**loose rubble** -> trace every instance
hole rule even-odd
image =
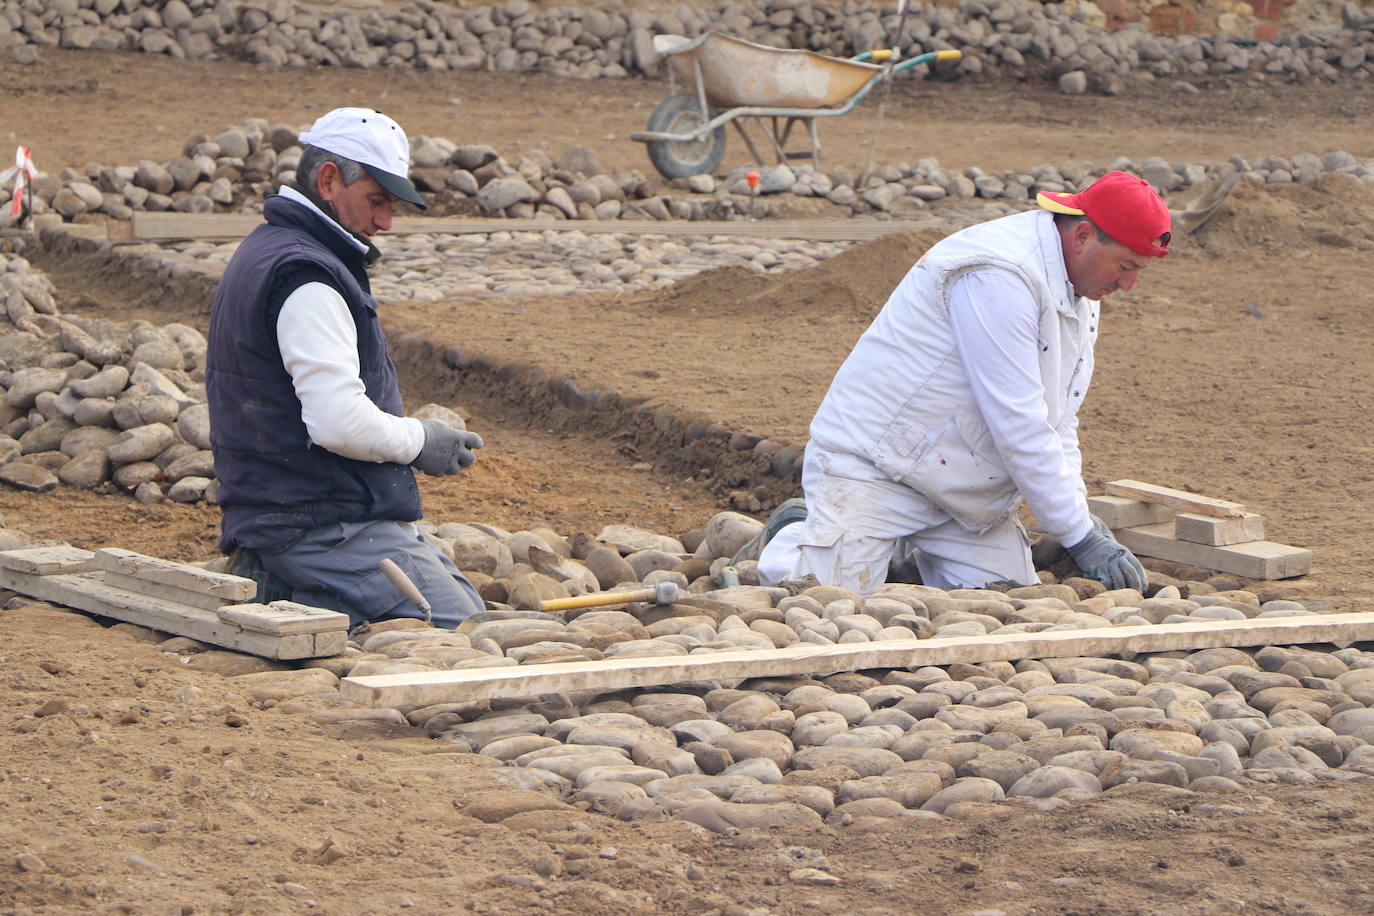
[[[321,10],[281,0],[35,0],[0,4],[0,44],[19,64],[35,64],[41,48],[124,50],[189,59],[243,58],[270,66],[328,66],[543,72],[582,80],[658,74],[662,63],[651,41],[655,34],[697,35],[714,29],[775,47],[806,48],[841,57],[895,44],[905,56],[956,47],[965,55],[957,64],[914,67],[907,78],[1056,79],[1064,91],[1114,94],[1158,81],[1243,76],[1253,80],[1333,81],[1342,77],[1367,78],[1374,69],[1367,50],[1374,28],[1374,13],[1349,0],[1341,5],[1341,28],[1285,24],[1283,36],[1271,21],[1267,31],[1246,5],[1217,16],[1215,38],[1151,34],[1142,22],[1109,32],[1105,13],[1094,3],[966,0],[954,8],[913,2],[898,36],[896,8],[857,2],[723,2],[709,8],[600,10],[575,7],[538,8],[526,0],[462,9],[422,0],[392,10]]]
[[[1235,154],[1221,163],[1171,162],[1152,156],[1137,162],[1123,156],[1103,167],[1089,162],[1049,164],[996,173],[973,167],[950,171],[933,158],[876,166],[863,176],[848,166],[819,171],[809,164],[762,167],[758,198],[752,197],[744,165],[720,176],[700,175],[666,182],[635,170],[604,170],[592,149],[575,145],[555,155],[541,148],[526,152],[512,164],[488,145],[456,143],[444,137],[411,136],[413,181],[434,212],[544,220],[725,220],[787,216],[789,199],[825,200],[826,216],[914,220],[951,217],[978,203],[1028,207],[1038,192],[1076,190],[1112,168],[1138,174],[1166,193],[1240,174],[1248,181],[1269,184],[1314,181],[1324,173],[1342,172],[1374,185],[1374,159],[1360,160],[1347,151],[1247,158]],[[32,214],[57,213],[66,223],[131,219],[135,212],[260,212],[263,199],[294,181],[301,152],[297,128],[252,119],[214,135],[198,134],[187,139],[181,156],[162,164],[148,159],[132,165],[108,166],[94,163],[39,177],[32,183]]]

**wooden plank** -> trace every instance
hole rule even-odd
[[[1111,529],[1163,523],[1172,520],[1176,511],[1168,506],[1156,503],[1151,503],[1119,496],[1103,495],[1088,498],[1089,511],[1098,517]]]
[[[237,603],[235,599],[223,598],[193,590],[146,580],[141,578],[109,570],[103,570],[103,580],[106,584],[132,593],[150,596],[181,604],[212,611],[229,604]]]
[[[1290,578],[1307,574],[1311,570],[1312,554],[1310,550],[1266,541],[1256,541],[1219,547],[1204,545],[1175,539],[1172,524],[1120,529],[1113,533],[1121,543],[1135,553],[1261,580]]]
[[[301,634],[312,636],[314,642],[313,657],[332,657],[343,653],[347,647],[348,633],[344,631],[323,632],[311,634]]]
[[[1243,505],[1190,493],[1183,491],[1127,479],[1110,482],[1104,488],[1108,494],[1170,506],[1181,511],[1221,518],[1236,518],[1246,513]]]
[[[904,221],[832,220],[686,221],[624,220],[552,220],[487,218],[408,217],[395,219],[388,234],[480,234],[506,232],[579,231],[590,234],[656,234],[670,236],[705,236],[722,235],[770,238],[792,238],[819,241],[868,241],[893,233],[947,227],[945,222],[937,218]],[[196,214],[169,212],[135,212],[129,237],[140,242],[192,239],[231,239],[243,237],[263,221],[257,214]],[[116,239],[116,233],[111,231],[109,238]]]
[[[832,646],[797,644],[784,649],[727,652],[682,656],[618,659],[342,678],[341,694],[345,700],[360,705],[404,708],[481,699],[530,697],[545,693],[584,690],[606,691],[686,682],[797,675],[823,675],[837,672],[1073,656],[1095,656],[1243,646],[1333,643],[1340,645],[1374,638],[1374,612],[1222,621],[1203,620],[1167,625],[1110,627],[1010,635],[899,640]]]
[[[283,660],[316,657],[316,641],[313,634],[279,636],[244,630],[237,625],[219,620],[214,612],[179,604],[155,597],[132,593],[103,583],[103,572],[98,571],[76,574],[40,576],[0,568],[0,585],[26,595],[74,608],[255,655]]]
[[[93,568],[93,552],[63,544],[0,551],[0,569],[7,569],[39,576],[78,572]]]
[[[217,616],[221,619],[251,630],[279,635],[341,631],[347,633],[349,622],[348,616],[338,612],[288,601],[275,601],[270,604],[253,603],[224,605],[216,609]]]
[[[1211,546],[1226,546],[1265,540],[1262,516],[1250,512],[1233,519],[1222,519],[1189,513],[1180,513],[1175,517],[1174,537],[1180,540]]]
[[[203,593],[235,602],[250,601],[256,596],[257,584],[251,579],[207,570],[187,564],[148,556],[118,548],[104,548],[96,553],[94,560],[96,568],[135,577],[147,581]]]

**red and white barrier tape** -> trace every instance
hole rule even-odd
[[[16,148],[14,165],[0,173],[0,187],[13,177],[15,182],[9,210],[11,218],[17,219],[22,213],[25,188],[39,175],[34,166],[30,149],[24,145]]]

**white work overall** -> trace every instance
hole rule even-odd
[[[974,398],[949,319],[949,286],[970,271],[1002,271],[1029,290],[1038,310],[1038,376],[1043,387],[1045,436],[1057,480],[1072,480],[1069,493],[1045,494],[1031,505],[1051,507],[1057,517],[1087,519],[1075,419],[1092,374],[1099,303],[1074,296],[1067,279],[1058,231],[1049,212],[1031,211],[970,227],[936,244],[911,269],[839,369],[811,425],[803,473],[807,521],[784,528],[766,548],[759,562],[761,580],[772,582],[807,574],[866,595],[884,581],[891,560],[913,560],[927,585],[979,587],[995,580],[1036,581],[1025,534],[1016,517],[1020,494],[1014,473],[1029,462],[1015,443],[996,443]],[[1043,466],[1044,453],[1031,456]]]

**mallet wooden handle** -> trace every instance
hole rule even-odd
[[[541,602],[540,610],[548,612],[579,608],[640,602],[654,601],[657,593],[654,587],[630,591],[602,593],[595,593],[574,597],[555,599]]]
[[[649,602],[661,605],[673,604],[678,599],[680,592],[677,584],[671,581],[658,583],[651,587],[636,590],[593,594],[541,602],[540,611],[557,611],[578,608],[623,604],[634,602]]]
[[[391,558],[383,558],[379,563],[380,569],[399,592],[425,614],[426,623],[432,622],[432,613],[430,605],[418,588],[400,567]]]

